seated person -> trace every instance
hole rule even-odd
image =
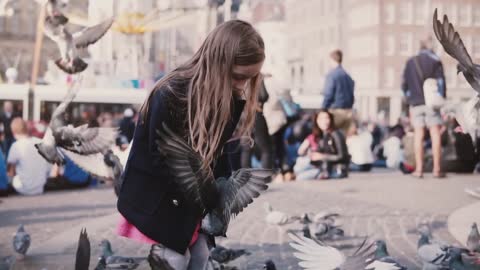
[[[8,178],[7,173],[6,164],[2,151],[0,151],[0,196],[5,196],[7,195],[8,187]]]
[[[35,146],[36,143],[41,143],[40,139],[34,137],[30,137],[27,131],[27,126],[25,122],[22,118],[17,117],[12,120],[11,127],[13,135],[16,140],[11,147],[7,159],[8,176],[13,178],[11,185],[16,192],[23,195],[35,195],[42,194],[44,190],[44,186],[51,171],[52,165],[47,162],[38,152]]]
[[[356,171],[367,172],[371,170],[374,160],[373,153],[371,149],[371,146],[373,142],[373,137],[370,132],[358,132],[358,124],[354,122],[350,126],[347,135],[346,143],[348,148],[348,151],[351,156],[350,171]]]
[[[308,159],[304,157],[299,158],[294,169],[297,175],[297,179],[302,180],[314,179],[343,178],[348,176],[348,164],[350,160],[344,136],[343,137],[342,132],[333,128],[333,117],[331,113],[326,110],[322,110],[314,116],[315,121],[312,134],[306,138],[299,148],[298,152],[299,156],[304,156],[308,154]]]
[[[55,166],[53,170],[53,178],[49,179],[48,180],[45,186],[45,190],[49,191],[60,190],[81,188],[88,187],[92,179],[91,179],[90,175],[70,160],[69,158],[65,157],[65,164],[61,167]]]

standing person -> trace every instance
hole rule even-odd
[[[30,137],[27,130],[27,126],[24,120],[19,117],[17,117],[12,120],[11,126],[12,132],[16,140],[12,145],[7,160],[8,175],[12,178],[12,185],[14,190],[19,193],[25,195],[37,195],[43,193],[44,189],[44,186],[51,171],[52,166],[39,154],[34,144],[41,142],[40,138]]]
[[[157,83],[140,110],[133,141],[124,174],[124,180],[119,196],[117,207],[123,217],[117,229],[120,235],[152,244],[151,254],[168,262],[173,269],[181,270],[190,269],[205,269],[209,253],[207,245],[207,236],[199,231],[205,213],[198,212],[186,198],[175,183],[170,169],[166,167],[165,157],[158,150],[155,142],[158,138],[156,132],[164,123],[187,142],[203,159],[203,166],[212,168],[214,177],[228,177],[231,173],[228,155],[223,149],[235,130],[238,137],[249,137],[256,116],[258,90],[261,79],[260,71],[265,57],[263,40],[250,24],[239,20],[231,20],[216,27],[208,36],[199,49],[191,59],[165,76]],[[213,209],[219,201],[218,196],[212,196],[206,204],[208,209]],[[236,127],[242,113],[245,115],[241,124]]]
[[[124,110],[123,117],[119,124],[120,134],[121,136],[125,136],[130,143],[133,138],[135,126],[135,123],[134,118],[135,114],[134,110],[132,108],[128,108]]]
[[[11,129],[11,123],[14,117],[20,116],[14,112],[13,103],[10,101],[5,101],[3,105],[3,112],[1,116],[0,117],[1,123],[3,124],[4,132],[4,138],[3,145],[2,145],[4,153],[8,156],[9,150],[11,146],[15,140]]]
[[[354,82],[350,75],[345,70],[342,65],[343,58],[343,54],[341,50],[335,50],[330,53],[331,64],[333,68],[326,76],[324,91],[324,98],[322,108],[327,109],[333,114],[335,121],[335,127],[342,130],[345,134],[347,133],[353,118],[353,114],[352,110],[354,103]]]
[[[419,178],[423,177],[424,153],[424,149],[423,142],[425,134],[425,127],[429,128],[430,135],[432,143],[433,161],[433,176],[439,178],[445,177],[445,173],[441,169],[441,153],[442,149],[441,142],[441,130],[442,120],[440,110],[426,105],[425,100],[425,95],[423,87],[425,80],[430,78],[435,79],[437,83],[438,93],[446,98],[446,88],[445,77],[443,67],[439,57],[432,51],[432,38],[428,37],[420,42],[420,52],[408,60],[405,66],[403,74],[402,90],[410,107],[410,112],[411,122],[414,128],[414,135],[415,171],[413,175]]]

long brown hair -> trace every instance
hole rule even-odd
[[[265,59],[264,43],[261,37],[249,23],[238,20],[231,20],[216,27],[207,37],[199,49],[189,61],[174,70],[158,81],[141,109],[142,119],[146,119],[149,108],[149,102],[154,92],[164,86],[169,86],[170,81],[180,79],[189,79],[189,84],[186,96],[188,125],[188,138],[192,148],[200,154],[204,160],[203,168],[210,166],[219,153],[220,141],[227,122],[231,119],[233,91],[232,82],[232,73],[234,65],[246,66],[260,63]],[[261,80],[260,74],[251,79],[245,93],[246,105],[242,116],[242,120],[236,130],[235,135],[239,137],[250,137],[256,113],[258,91]],[[169,91],[174,91],[173,87],[168,87]]]
[[[321,113],[326,113],[328,116],[330,120],[329,130],[333,130],[334,128],[334,117],[332,113],[325,109],[320,109],[315,114],[314,113],[312,118],[313,122],[312,134],[314,135],[315,139],[321,139],[325,135],[323,131],[320,128],[317,123],[317,119]]]

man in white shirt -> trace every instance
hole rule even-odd
[[[11,126],[12,132],[16,140],[12,145],[7,158],[8,170],[8,175],[13,178],[11,183],[16,192],[25,195],[35,195],[43,193],[45,184],[50,173],[52,167],[38,152],[34,145],[40,142],[40,139],[28,136],[27,126],[24,120],[20,118],[16,118],[12,120]]]

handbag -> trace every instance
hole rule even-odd
[[[438,91],[438,84],[436,79],[432,78],[425,78],[423,74],[422,70],[418,62],[418,57],[415,57],[414,60],[417,72],[423,82],[422,86],[425,99],[425,105],[434,109],[438,109],[445,105],[445,99]]]

